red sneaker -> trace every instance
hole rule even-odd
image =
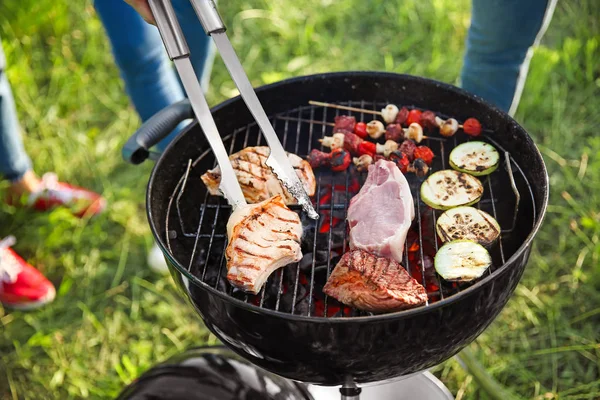
[[[0,242],[0,302],[4,307],[22,310],[29,310],[37,308],[49,303],[55,298],[55,289],[52,283],[45,278],[43,274],[25,261],[9,247],[14,243],[14,237],[9,237]]]
[[[47,173],[42,176],[41,189],[36,192],[29,195],[28,203],[35,209],[39,211],[45,211],[60,206],[69,208],[75,216],[80,217],[87,215],[94,216],[99,214],[106,208],[106,201],[101,195],[85,189],[58,181],[57,176],[53,173]]]

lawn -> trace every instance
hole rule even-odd
[[[109,202],[108,213],[94,220],[77,220],[61,209],[48,214],[34,214],[0,204],[0,237],[13,233],[18,239],[17,250],[46,274],[59,288],[55,303],[38,311],[23,313],[0,309],[0,397],[10,399],[110,398],[151,365],[186,348],[215,340],[177,293],[170,278],[151,273],[144,260],[152,241],[145,215],[144,195],[151,164],[135,167],[123,163],[119,149],[140,123],[127,99],[101,25],[90,1],[4,0],[0,3],[0,33],[9,64],[8,75],[13,87],[27,147],[38,172],[55,171],[62,179],[103,192]],[[525,399],[600,399],[600,136],[600,3],[596,0],[561,0],[545,38],[535,54],[517,120],[525,126],[537,142],[547,164],[551,182],[551,196],[546,221],[539,234],[525,276],[502,314],[468,350],[501,385]],[[314,72],[360,69],[381,70],[416,74],[455,84],[460,68],[469,20],[469,0],[391,0],[378,2],[359,0],[228,0],[221,7],[233,42],[255,86]],[[454,358],[435,369],[435,373],[460,399],[489,399],[493,395],[479,386],[477,377],[465,371]],[[214,67],[209,99],[213,105],[236,93],[220,60]]]

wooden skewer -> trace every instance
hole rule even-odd
[[[334,108],[344,110],[366,113],[376,115],[380,115],[381,117],[381,112],[373,110],[364,109],[340,105],[329,103],[315,101],[309,100],[309,104],[318,106]]]
[[[326,122],[315,120],[298,118],[282,116],[276,116],[277,119],[293,121],[297,121],[302,122],[316,124],[330,126],[334,126],[336,125],[332,122]]]

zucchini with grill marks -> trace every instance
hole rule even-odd
[[[460,206],[465,206],[474,204],[480,200],[483,194],[483,186],[479,179],[468,174],[453,170],[442,170],[430,175],[428,179],[423,182],[420,192],[422,200],[428,205],[433,208],[441,210],[446,210]]]
[[[480,141],[471,141],[459,145],[451,151],[449,156],[450,166],[455,170],[477,176],[482,176],[490,174],[498,168],[500,161],[500,156],[497,150],[490,144]]]
[[[434,259],[434,266],[438,274],[445,280],[450,281],[468,282],[481,277],[486,270],[490,267],[492,260],[488,251],[481,245],[475,242],[467,240],[456,240],[444,244],[437,252]]]
[[[462,239],[474,241],[486,247],[488,247],[496,241],[500,234],[500,227],[497,221],[490,215],[483,211],[473,207],[464,206],[450,209],[441,214],[436,223],[436,230],[438,235],[443,242]]]

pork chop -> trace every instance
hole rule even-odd
[[[398,262],[402,262],[403,251],[408,231],[415,216],[414,204],[409,185],[405,177],[394,163],[386,160],[380,160],[369,166],[367,180],[357,195],[352,198],[348,210],[347,217],[350,228],[350,249],[361,249],[378,256],[391,258]]]
[[[233,154],[229,158],[247,203],[258,203],[280,194],[286,204],[297,204],[296,200],[281,183],[270,167],[265,164],[270,152],[269,146],[258,146],[256,147],[247,147]],[[309,163],[293,153],[287,153],[289,160],[301,181],[308,195],[313,196],[315,192],[316,180],[312,169]],[[218,196],[222,195],[219,189],[221,177],[220,167],[217,167],[204,173],[201,177],[210,194]]]
[[[301,261],[302,255],[300,244],[303,231],[302,225],[298,214],[287,207],[279,194],[260,203],[242,206],[236,209],[229,218],[227,229],[229,243],[226,249],[226,256],[228,273],[227,278],[232,285],[254,294],[258,294],[272,272],[293,262]]]

